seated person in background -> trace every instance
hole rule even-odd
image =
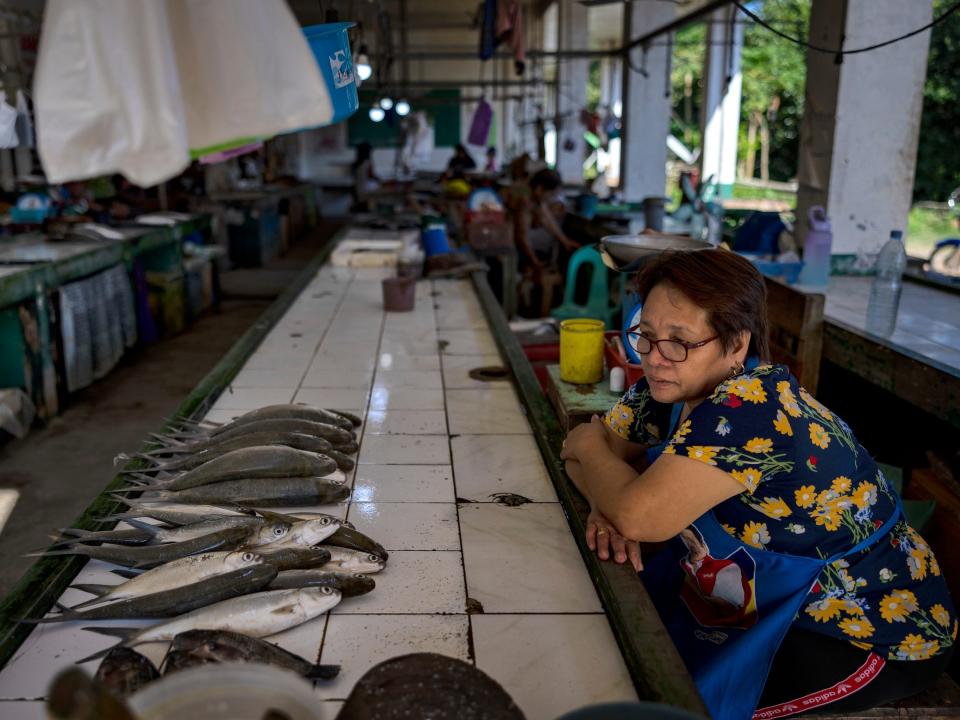
[[[559,196],[562,186],[560,175],[553,170],[543,169],[534,174],[529,181],[529,197],[515,196],[511,192],[511,204],[515,219],[516,241],[521,252],[521,262],[537,276],[541,273],[547,264],[561,265],[559,249],[572,253],[580,246],[565,234],[561,226],[564,209],[563,198]]]
[[[454,149],[454,154],[448,164],[444,179],[448,179],[458,177],[462,177],[468,171],[476,169],[476,163],[463,144],[457,144]]]
[[[356,158],[351,167],[352,173],[355,208],[364,210],[368,209],[370,195],[378,189],[380,182],[373,169],[372,158],[372,146],[364,141],[356,146]]]
[[[486,161],[484,171],[493,173],[498,171],[498,167],[496,157],[496,147],[490,146],[486,152]]]

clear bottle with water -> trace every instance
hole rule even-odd
[[[876,276],[872,283],[866,318],[866,328],[868,332],[883,336],[890,336],[895,328],[898,309],[902,289],[903,275],[906,265],[906,253],[900,230],[891,231],[890,238],[883,246],[878,256],[876,266]]]

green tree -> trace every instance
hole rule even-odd
[[[932,30],[924,96],[914,193],[915,200],[944,200],[960,182],[960,13],[955,13]],[[933,14],[937,17],[953,4],[953,0],[934,0]]]
[[[701,142],[700,115],[703,87],[702,82],[706,36],[706,27],[704,23],[697,23],[685,27],[678,31],[675,37],[671,71],[672,101],[671,133],[690,148],[700,147]]]
[[[746,22],[742,58],[743,93],[741,107],[741,133],[738,151],[741,176],[755,177],[756,153],[760,153],[760,178],[766,179],[788,180],[796,176],[799,146],[799,130],[803,112],[806,72],[805,48],[777,36],[739,13],[738,21]],[[809,24],[810,0],[766,0],[750,8],[773,26],[794,37],[806,38]]]

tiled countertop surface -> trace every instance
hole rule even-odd
[[[326,267],[322,269],[260,346],[206,417],[220,422],[265,404],[298,402],[353,411],[364,418],[351,502],[321,509],[345,517],[392,552],[386,570],[374,576],[378,587],[366,597],[348,598],[331,613],[269,639],[313,661],[343,664],[339,678],[316,687],[331,719],[359,677],[381,660],[410,652],[431,651],[469,660],[502,684],[531,720],[554,718],[571,709],[598,702],[636,698],[628,673],[554,492],[520,403],[508,382],[480,382],[469,378],[469,368],[502,364],[479,303],[468,281],[420,281],[413,313],[383,313],[379,271]],[[43,718],[42,699],[52,675],[74,660],[112,644],[112,639],[81,630],[86,622],[38,626],[0,675],[0,718]],[[116,582],[104,563],[90,561],[76,582]],[[517,493],[533,501],[513,508],[495,502],[495,493]],[[166,648],[158,643],[137,648],[158,664]],[[69,589],[62,600],[70,605],[88,596]],[[468,599],[480,602],[483,614],[466,614]]]

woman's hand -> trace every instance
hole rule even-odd
[[[614,561],[621,565],[629,559],[631,564],[638,573],[643,569],[640,550],[638,542],[626,539],[620,534],[609,520],[596,510],[591,510],[587,520],[586,531],[586,539],[588,547],[596,552],[601,560],[610,559],[612,550]]]
[[[582,423],[571,430],[567,435],[563,443],[560,457],[564,460],[576,460],[602,450],[610,451],[607,441],[607,432],[603,423],[599,416],[594,415],[589,423]]]

